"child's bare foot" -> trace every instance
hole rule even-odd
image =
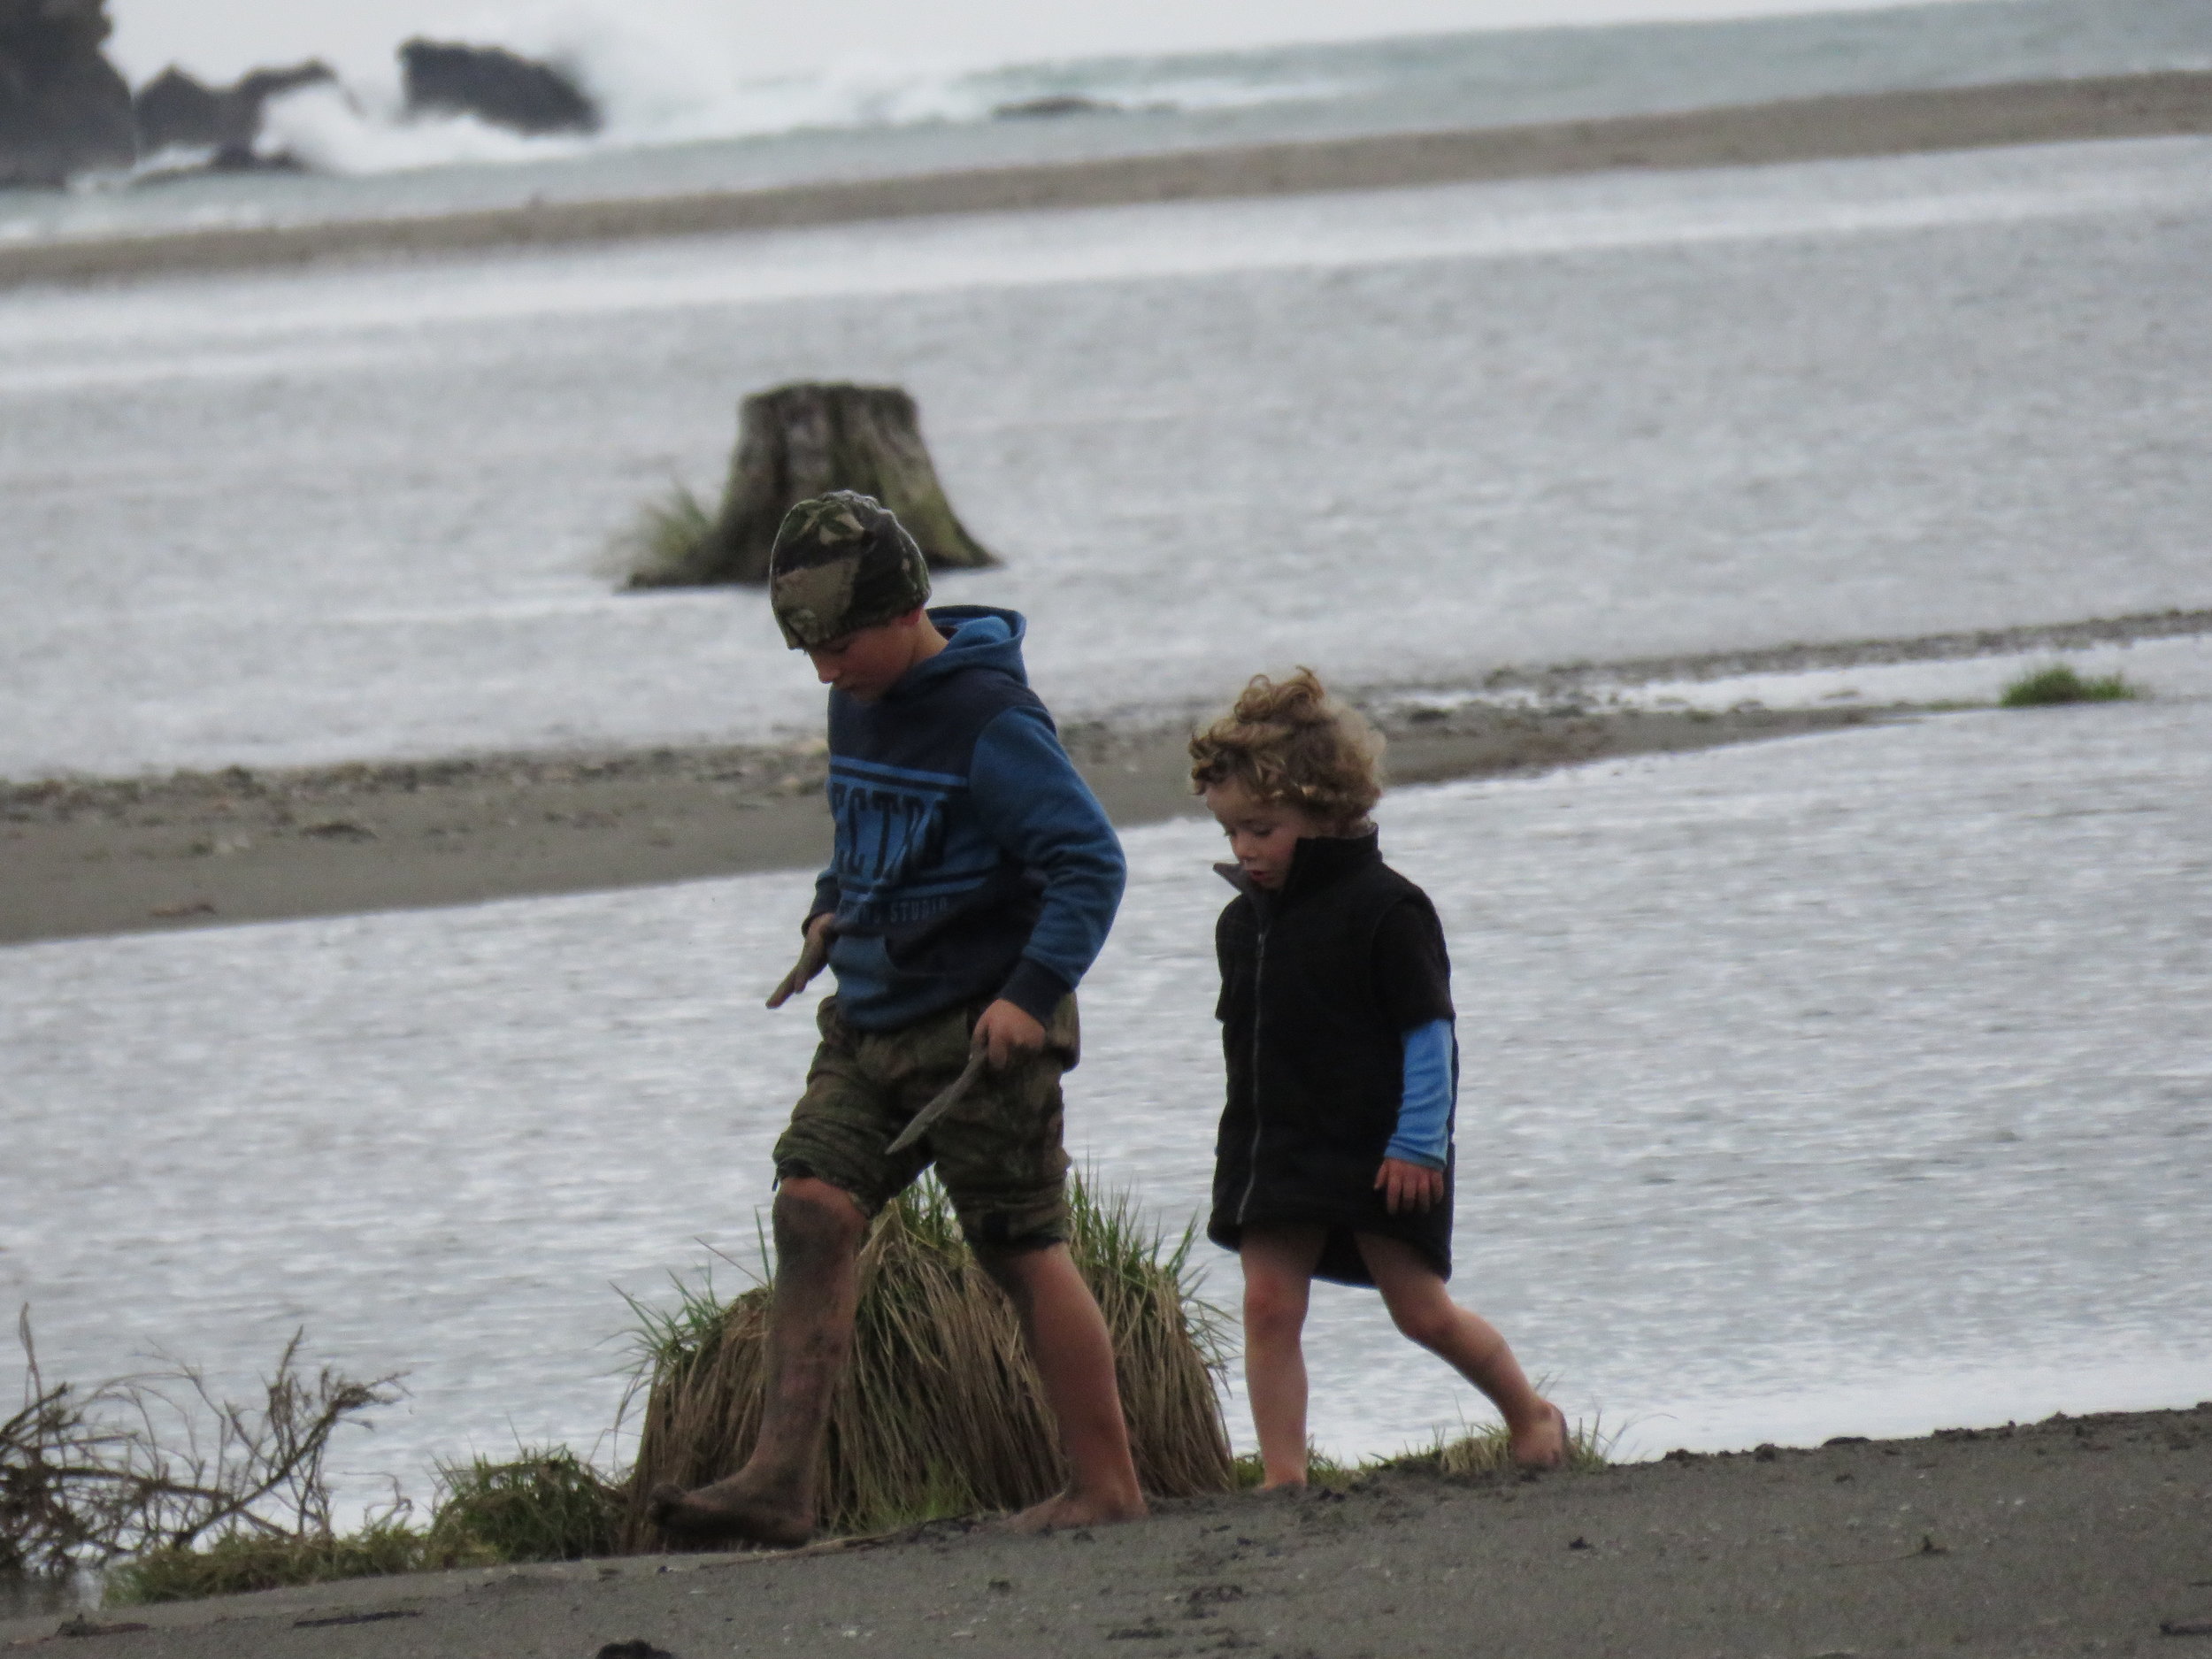
[[[1265,1480],[1255,1489],[1260,1493],[1283,1493],[1294,1495],[1302,1494],[1309,1489],[1309,1482],[1304,1477],[1300,1477],[1274,1480]]]
[[[1571,1448],[1571,1429],[1563,1413],[1555,1404],[1545,1400],[1543,1413],[1528,1423],[1511,1427],[1509,1441],[1509,1456],[1516,1466],[1526,1470],[1558,1469],[1566,1466]]]
[[[1114,1524],[1143,1518],[1148,1512],[1141,1494],[1106,1497],[1069,1490],[1056,1494],[1014,1515],[1006,1525],[1010,1531],[1032,1534],[1057,1528]]]
[[[805,1543],[814,1532],[811,1508],[795,1505],[788,1498],[758,1490],[741,1473],[688,1493],[672,1483],[659,1483],[648,1497],[648,1515],[652,1523],[675,1536],[695,1540],[727,1540],[787,1548]]]

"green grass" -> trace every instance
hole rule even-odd
[[[572,1560],[615,1553],[624,1494],[565,1447],[526,1448],[514,1461],[441,1465],[441,1491],[427,1528],[413,1526],[398,1516],[376,1518],[356,1532],[277,1535],[233,1532],[196,1548],[165,1548],[145,1552],[110,1571],[104,1600],[111,1606],[184,1600],[358,1578],[540,1561]]]
[[[2141,696],[2141,690],[2116,674],[2098,678],[2083,679],[2070,665],[2061,663],[2025,674],[2007,685],[2000,703],[2006,708],[2032,707],[2088,702],[2130,700]]]
[[[1053,1430],[1012,1310],[972,1257],[942,1189],[927,1178],[883,1212],[862,1249],[851,1372],[833,1402],[822,1472],[822,1527],[832,1533],[870,1533],[940,1517],[1018,1508],[1048,1496],[1064,1483]],[[1215,1380],[1222,1362],[1218,1315],[1196,1296],[1189,1259],[1192,1234],[1169,1238],[1143,1224],[1124,1195],[1096,1196],[1079,1179],[1071,1183],[1070,1253],[1100,1303],[1115,1345],[1118,1377],[1141,1481],[1148,1491],[1168,1496],[1231,1490],[1234,1476]],[[772,1290],[764,1281],[726,1302],[680,1285],[675,1305],[663,1313],[639,1309],[646,1403],[625,1546],[646,1549],[659,1541],[641,1511],[644,1495],[660,1480],[694,1488],[725,1476],[743,1463],[759,1431]]]
[[[514,1462],[495,1463],[478,1457],[467,1463],[440,1465],[442,1491],[427,1538],[434,1549],[454,1554],[481,1554],[499,1562],[577,1560],[615,1554],[625,1494],[565,1446],[527,1449]]]
[[[492,1564],[489,1555],[448,1558],[434,1556],[426,1535],[397,1521],[386,1521],[343,1536],[273,1537],[238,1534],[219,1539],[202,1548],[170,1548],[150,1551],[110,1570],[104,1601],[109,1605],[132,1605],[195,1599],[342,1579],[400,1574],[445,1566]]]
[[[1432,1445],[1347,1463],[1313,1447],[1309,1449],[1309,1484],[1340,1491],[1371,1475],[1383,1472],[1425,1473],[1456,1479],[1513,1473],[1507,1432],[1502,1424],[1450,1435],[1439,1430]],[[1594,1425],[1577,1425],[1571,1430],[1568,1470],[1585,1471],[1608,1467],[1610,1440]],[[1247,1490],[1259,1486],[1264,1475],[1257,1452],[1239,1455],[1235,1464],[1237,1487]]]
[[[694,584],[701,580],[700,562],[715,525],[715,512],[684,484],[672,483],[664,495],[642,504],[634,523],[614,539],[609,549],[610,564],[630,588],[643,588]]]

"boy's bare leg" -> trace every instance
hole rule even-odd
[[[1452,1302],[1444,1281],[1421,1253],[1399,1241],[1361,1233],[1356,1240],[1400,1332],[1444,1359],[1488,1397],[1505,1418],[1512,1462],[1526,1469],[1563,1466],[1569,1452],[1568,1425],[1561,1410],[1534,1390],[1502,1334],[1480,1317]]]
[[[1243,1302],[1246,1391],[1259,1442],[1263,1471],[1262,1490],[1302,1487],[1308,1480],[1308,1378],[1302,1355],[1302,1334],[1309,1307],[1312,1273],[1325,1240],[1321,1228],[1246,1229],[1239,1250],[1245,1284]]]
[[[1104,1317],[1064,1244],[1034,1249],[978,1248],[978,1259],[1014,1303],[1072,1476],[1068,1489],[1017,1516],[1014,1525],[1025,1530],[1136,1519],[1147,1512],[1135,1472],[1117,1384],[1113,1350]]]
[[[649,1515],[657,1525],[686,1537],[733,1539],[781,1547],[803,1543],[816,1523],[818,1471],[832,1395],[849,1355],[857,1292],[855,1262],[867,1221],[849,1193],[815,1178],[791,1178],[782,1183],[772,1210],[778,1260],[768,1340],[769,1386],[760,1433],[748,1462],[734,1475],[687,1494],[671,1483],[657,1486],[649,1500]]]

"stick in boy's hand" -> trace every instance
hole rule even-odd
[[[1384,1159],[1373,1185],[1384,1192],[1386,1211],[1394,1215],[1408,1211],[1426,1212],[1442,1198],[1444,1181],[1442,1171],[1394,1158]]]
[[[833,931],[833,913],[826,912],[807,927],[800,958],[766,1000],[766,1008],[776,1010],[803,988],[818,974],[828,960],[830,937]]]
[[[966,1065],[955,1080],[921,1109],[897,1136],[886,1148],[887,1155],[902,1151],[919,1139],[927,1130],[964,1096],[984,1068],[988,1052],[979,1041],[972,1048]]]

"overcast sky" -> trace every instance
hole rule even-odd
[[[763,77],[860,58],[987,64],[1112,52],[1150,52],[1540,24],[1824,11],[1880,0],[520,0],[488,5],[420,0],[110,0],[117,27],[109,50],[134,83],[174,61],[205,77],[227,79],[248,67],[320,56],[344,68],[388,59],[392,47],[411,33],[521,42],[572,36],[596,18],[618,18],[697,51],[713,51]]]

